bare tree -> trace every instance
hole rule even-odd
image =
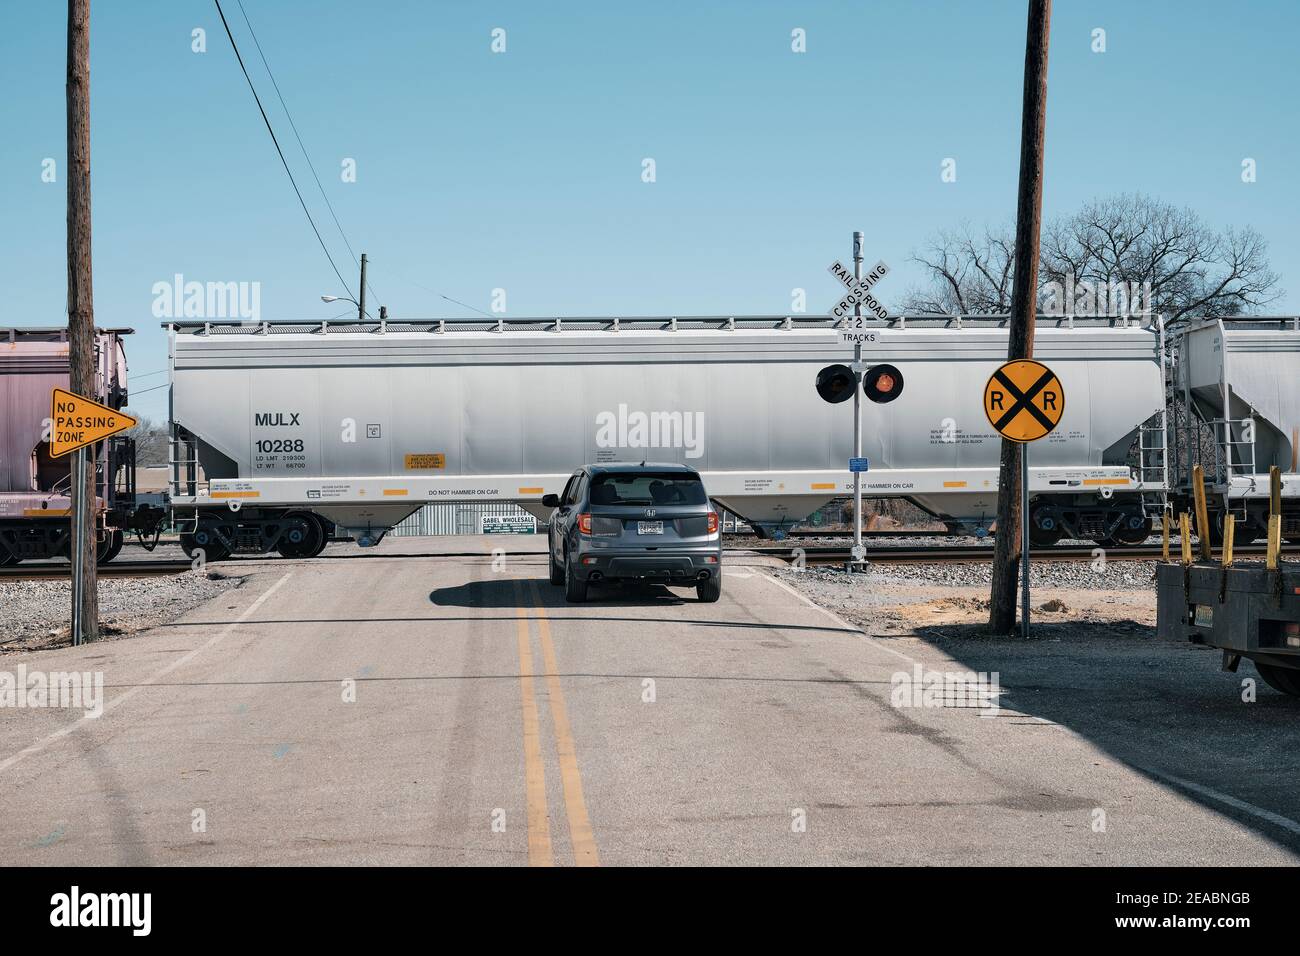
[[[136,462],[141,467],[163,465],[167,464],[169,445],[169,431],[166,425],[158,423],[146,416],[140,415],[137,424],[128,429],[125,434],[136,441]],[[124,410],[129,414],[129,410]]]
[[[931,278],[930,288],[909,292],[904,307],[906,311],[957,314],[1000,314],[1010,311],[1012,282],[1014,271],[1014,240],[1003,233],[987,229],[978,237],[965,227],[960,232],[941,232],[926,252],[912,257],[929,271]]]
[[[1128,287],[1151,297],[1141,303],[1172,322],[1185,317],[1235,315],[1256,311],[1281,296],[1277,275],[1269,267],[1266,241],[1251,227],[1214,230],[1193,211],[1140,195],[1124,194],[1090,201],[1076,214],[1052,221],[1045,227],[1040,255],[1039,296],[1042,307],[1048,308],[1066,286]],[[912,257],[930,274],[926,286],[909,294],[902,308],[910,312],[982,313],[1009,311],[1015,245],[1006,230],[988,232],[977,238],[968,231],[940,234],[928,249]]]

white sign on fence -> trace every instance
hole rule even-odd
[[[485,514],[480,516],[480,534],[536,534],[536,518],[531,515],[491,515]]]

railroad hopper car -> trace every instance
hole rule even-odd
[[[1235,540],[1246,541],[1265,535],[1269,505],[1269,468],[1276,465],[1282,473],[1282,535],[1291,542],[1300,541],[1300,474],[1296,474],[1300,447],[1300,317],[1246,317],[1198,319],[1172,330],[1171,399],[1188,407],[1202,427],[1171,431],[1170,454],[1177,467],[1171,495],[1174,511],[1192,511],[1191,475],[1195,463],[1204,468],[1212,538],[1221,539],[1224,515],[1235,514]]]
[[[0,565],[67,555],[70,541],[70,459],[51,459],[48,450],[48,426],[53,388],[69,388],[69,348],[66,328],[0,328],[0,480]],[[100,561],[110,561],[121,548],[134,503],[134,443],[128,436],[117,436],[97,444],[94,459],[98,484],[95,509]],[[96,329],[96,394],[87,397],[116,409],[124,407],[127,400],[127,367],[123,339],[132,329]]]
[[[366,546],[427,502],[516,502],[545,521],[550,512],[540,503],[584,463],[645,460],[682,462],[700,471],[714,500],[772,536],[851,489],[852,403],[827,404],[813,387],[820,368],[852,357],[830,317],[436,320],[374,323],[170,322],[173,518],[187,548],[217,559],[231,552],[311,555],[324,546],[323,519]],[[1058,372],[1066,390],[1065,414],[1054,435],[1031,446],[1030,475],[1035,539],[1141,540],[1163,502],[1163,472],[1148,472],[1139,452],[1145,422],[1164,413],[1164,390],[1159,330],[1115,320],[1043,319],[1038,326],[1035,355]],[[865,495],[906,498],[956,528],[987,528],[996,513],[999,439],[982,414],[983,385],[1007,352],[1006,318],[885,321],[865,358],[898,367],[906,382],[902,394],[889,404],[864,403]]]

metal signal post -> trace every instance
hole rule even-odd
[[[827,270],[848,289],[829,314],[837,321],[841,341],[854,346],[854,359],[851,367],[839,363],[823,368],[818,374],[816,387],[819,394],[827,403],[838,404],[848,400],[851,390],[853,401],[853,454],[848,464],[853,477],[854,541],[846,571],[858,570],[865,561],[865,549],[862,543],[862,498],[861,473],[868,469],[868,461],[862,457],[862,393],[875,403],[889,403],[899,396],[903,386],[903,374],[892,365],[880,364],[868,369],[862,360],[863,342],[877,342],[877,331],[862,328],[862,307],[865,302],[879,323],[889,319],[889,312],[869,293],[874,285],[889,274],[889,267],[881,260],[863,278],[863,233],[857,230],[853,234],[853,275],[837,260]]]
[[[79,491],[86,487],[87,452],[85,446],[74,451],[72,464],[73,482],[72,487],[80,492],[73,498],[73,537],[71,553],[72,567],[72,601],[71,642],[73,646],[81,646],[85,640],[86,624],[83,597],[87,588],[88,562],[95,560],[95,556],[86,545],[90,534],[88,527],[94,499],[89,500]]]
[[[1028,639],[1030,635],[1030,557],[1028,467],[1027,463],[1029,444],[1024,442],[1020,447],[1021,457],[1020,493],[1021,541],[1022,571],[1021,578],[1021,639]]]
[[[853,371],[854,375],[853,442],[853,457],[859,460],[862,456],[861,405],[862,395],[861,389],[862,379],[861,365],[862,345],[858,340],[854,346],[854,356]],[[863,562],[865,555],[862,539],[862,508],[861,473],[855,470],[853,474],[854,520],[854,537],[850,560],[846,565],[846,571],[852,571]],[[853,262],[855,279],[861,282],[863,255],[862,251],[864,234],[856,230],[853,234]],[[861,318],[861,304],[854,306],[855,318]]]

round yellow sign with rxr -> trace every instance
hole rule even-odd
[[[1001,365],[989,379],[984,392],[984,410],[989,422],[1000,435],[1013,441],[1024,443],[1036,441],[1051,433],[1062,417],[1065,406],[1064,389],[1056,374],[1044,365],[1032,360],[1014,360]]]

